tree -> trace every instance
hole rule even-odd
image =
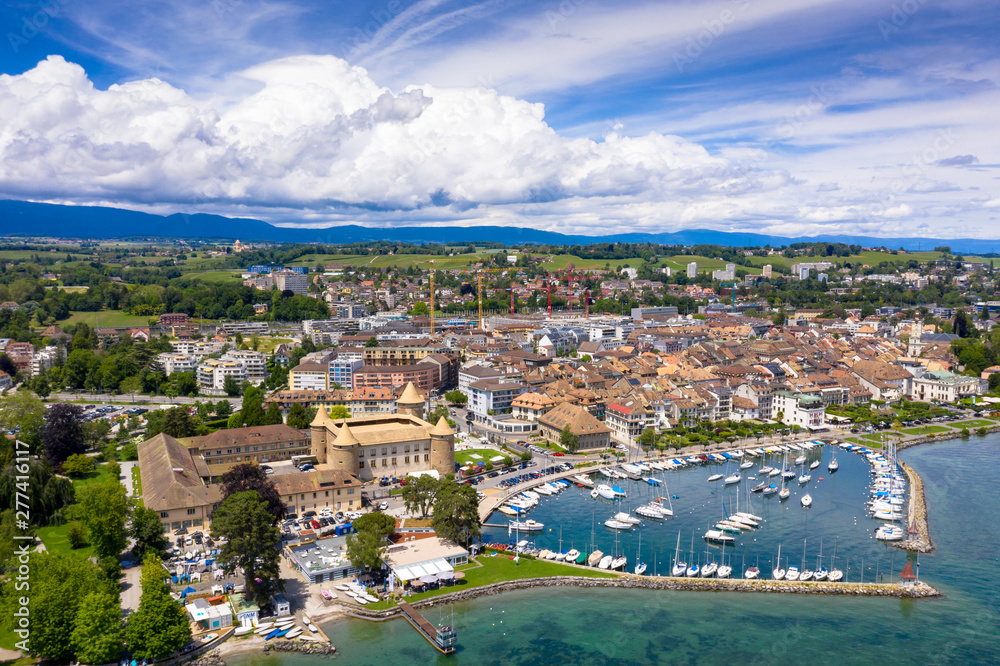
[[[467,544],[479,538],[481,531],[478,510],[478,500],[475,488],[467,484],[458,484],[452,479],[441,480],[435,500],[432,523],[438,537],[448,539],[458,544]]]
[[[339,419],[346,419],[351,417],[351,415],[345,406],[341,405],[334,405],[329,409],[328,414],[329,418],[334,420]]]
[[[969,324],[964,310],[958,310],[955,315],[953,325],[954,334],[962,338],[969,337]]]
[[[436,496],[442,482],[429,475],[420,475],[415,477],[410,477],[403,489],[403,498],[406,509],[412,513],[417,513],[422,516],[426,516],[434,504]]]
[[[86,449],[86,443],[82,423],[82,409],[77,405],[63,403],[53,406],[49,412],[43,434],[43,440],[46,458],[51,465],[58,467],[69,455],[84,453]]]
[[[638,439],[638,441],[643,447],[650,448],[654,445],[656,438],[656,432],[651,428],[646,428],[641,434]]]
[[[364,515],[353,523],[353,527],[357,530],[357,534],[352,534],[347,537],[347,556],[355,568],[369,571],[379,569],[382,564],[382,558],[388,545],[387,538],[395,528],[395,519],[380,512],[372,512]]]
[[[4,586],[3,603],[4,607],[3,620],[10,629],[14,629],[18,618],[14,614],[21,597],[28,597],[28,616],[30,620],[30,635],[27,639],[26,653],[63,663],[71,662],[74,654],[74,644],[71,640],[84,599],[93,592],[104,591],[97,568],[77,553],[62,554],[42,553],[35,552],[31,555],[30,594],[16,588],[17,576],[7,576]]]
[[[256,463],[243,463],[234,465],[222,478],[222,494],[224,499],[236,494],[250,491],[255,492],[260,499],[264,501],[269,512],[274,518],[274,526],[286,516],[286,508],[274,483],[269,479],[261,466]]]
[[[367,348],[373,348],[378,347],[378,339],[374,336],[372,336],[366,341],[365,346]]]
[[[165,552],[169,541],[163,531],[163,525],[157,511],[143,506],[136,506],[133,510],[127,536],[134,541],[133,551],[140,559],[144,559],[147,553],[152,553],[162,556]]]
[[[283,423],[283,421],[279,406],[276,402],[271,402],[266,411],[264,419],[264,425],[274,425]]]
[[[560,446],[569,451],[573,452],[577,451],[579,444],[579,436],[571,431],[568,423],[560,433],[559,442]]]
[[[32,452],[37,452],[41,444],[45,425],[45,406],[39,398],[31,393],[19,391],[0,399],[0,426],[7,430],[16,432],[17,439],[27,443]]]
[[[168,587],[164,582],[165,571],[159,557],[149,552],[144,559],[141,577],[141,594],[139,608],[129,617],[125,632],[126,641],[135,658],[149,660],[157,660],[168,656],[188,643],[192,637],[187,614],[183,607],[170,596]]]
[[[467,403],[468,399],[466,395],[459,390],[455,389],[456,390],[448,391],[444,396],[447,401],[453,404],[459,405],[463,405]]]
[[[132,503],[119,479],[116,477],[99,484],[92,484],[82,487],[79,493],[79,502],[81,518],[88,530],[91,542],[98,557],[117,556],[127,546],[126,525],[131,513]]]
[[[242,386],[233,376],[225,376],[223,384],[223,389],[227,396],[232,397],[236,397],[240,395]]]
[[[95,465],[93,458],[82,454],[75,454],[68,457],[62,466],[62,470],[65,475],[75,478],[80,478],[94,471]]]
[[[239,567],[245,574],[245,598],[253,599],[258,605],[264,605],[273,594],[283,589],[280,573],[280,531],[275,525],[274,515],[270,511],[267,504],[255,491],[235,493],[226,498],[217,510],[213,519],[213,530],[225,539],[218,560],[227,575],[233,575]]]
[[[264,425],[265,413],[262,406],[262,395],[260,389],[251,385],[247,385],[244,390],[241,411],[243,426],[250,427]]]
[[[221,400],[215,405],[214,412],[217,418],[225,418],[231,415],[233,411],[231,403],[227,400]]]
[[[306,409],[302,403],[296,402],[291,406],[286,423],[289,427],[300,429],[308,428],[310,424],[305,419]]]
[[[36,377],[32,383],[32,389],[40,398],[45,399],[52,393],[48,381],[45,376],[46,375],[41,374]]]
[[[151,413],[147,423],[146,437],[151,437],[162,432],[176,438],[190,437],[198,434],[198,425],[186,407],[178,406],[165,410],[157,410]]]
[[[67,530],[67,540],[71,548],[75,550],[83,547],[87,545],[87,534],[86,530],[80,522],[74,520],[70,524]]]
[[[141,392],[143,384],[141,378],[136,375],[126,377],[119,385],[119,390],[130,395],[133,401],[135,394]]]

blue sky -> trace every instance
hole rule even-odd
[[[7,0],[0,7],[5,36],[0,56],[0,197],[66,203],[112,205],[156,212],[201,211],[300,225],[505,224],[587,234],[707,228],[796,235],[847,234],[998,238],[1000,144],[995,109],[1000,108],[1000,7],[997,2],[724,0],[717,2],[563,0],[559,2],[486,1],[264,2],[257,0],[107,2]]]

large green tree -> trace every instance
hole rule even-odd
[[[579,448],[579,436],[571,431],[568,423],[560,433],[559,442],[560,446],[569,451],[574,452]]]
[[[442,480],[435,499],[432,521],[433,526],[438,536],[464,545],[472,542],[479,538],[481,531],[478,510],[478,500],[475,488],[467,484],[459,484],[452,479]]]
[[[77,659],[86,664],[102,664],[116,661],[123,646],[124,626],[122,620],[120,598],[107,590],[98,590],[88,594],[81,599],[70,639],[76,651]]]
[[[79,493],[79,516],[89,531],[90,541],[99,557],[117,556],[127,545],[126,526],[131,515],[133,502],[127,495],[126,490],[116,476],[98,484],[91,484],[83,487]]]
[[[284,589],[280,576],[280,531],[275,525],[275,520],[266,503],[254,490],[234,494],[225,499],[214,514],[212,529],[226,540],[221,550],[218,560],[227,575],[233,575],[239,567],[244,571],[245,597],[252,599],[259,605],[265,604],[273,593]]]
[[[126,628],[126,641],[134,657],[139,659],[154,660],[165,658],[188,643],[191,637],[189,619],[183,607],[169,595],[169,589],[164,581],[166,572],[159,557],[150,552],[144,559],[141,577],[142,590],[139,607],[129,618]]]
[[[45,407],[42,401],[35,395],[26,391],[16,391],[0,399],[0,426],[9,431],[14,431],[18,439],[28,444],[32,452],[38,452],[42,442],[42,435],[45,425]]]
[[[306,410],[303,404],[296,402],[291,406],[286,423],[290,428],[303,429],[309,427],[310,423],[306,419]]]
[[[371,512],[364,515],[353,523],[353,527],[357,530],[357,534],[352,534],[347,537],[347,555],[353,566],[360,570],[375,570],[381,568],[383,556],[388,545],[387,537],[391,534],[395,527],[395,521],[392,517],[380,512]]]
[[[426,516],[434,504],[435,498],[442,483],[443,482],[429,475],[421,475],[414,477],[409,477],[406,484],[403,488],[403,497],[406,510],[412,513],[418,513],[422,516]]]
[[[274,482],[269,478],[259,464],[253,462],[236,464],[222,476],[222,495],[224,499],[241,492],[253,491],[265,502],[275,525],[286,516],[286,508]]]
[[[265,413],[262,405],[263,397],[260,389],[251,385],[247,385],[244,390],[243,399],[240,413],[243,426],[248,427],[265,425]]]
[[[168,539],[164,532],[162,522],[157,511],[149,508],[137,505],[133,509],[127,534],[134,542],[133,550],[139,558],[144,558],[147,553],[153,553],[161,556],[165,553],[168,543]]]
[[[1,617],[11,631],[16,628],[17,617],[13,614],[19,606],[20,598],[27,597],[30,622],[30,633],[27,644],[27,652],[33,655],[65,663],[74,658],[74,647],[71,640],[83,599],[92,592],[104,590],[98,569],[82,556],[77,554],[32,553],[31,557],[30,594],[16,588],[17,581],[15,576],[8,576],[4,585],[3,599],[4,611]]]
[[[283,421],[279,406],[276,402],[269,403],[269,405],[265,413],[264,420],[264,425],[274,425],[283,423]]]

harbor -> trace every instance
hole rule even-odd
[[[597,566],[605,570],[652,575],[672,574],[694,578],[759,579],[845,583],[885,582],[901,568],[907,557],[888,545],[903,541],[907,532],[906,516],[916,511],[917,502],[907,494],[913,482],[899,470],[891,441],[877,448],[815,440],[652,460],[634,461],[582,470],[576,469],[525,481],[481,504],[481,513],[490,515],[484,526],[484,541],[542,558]]]

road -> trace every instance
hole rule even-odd
[[[215,396],[200,396],[193,398],[186,396],[179,396],[173,399],[163,396],[151,396],[139,394],[132,395],[124,394],[61,392],[52,392],[46,401],[80,401],[98,404],[157,404],[170,406],[182,404],[193,404],[197,401],[212,401],[227,400],[237,408],[241,405],[241,398],[230,398]]]

